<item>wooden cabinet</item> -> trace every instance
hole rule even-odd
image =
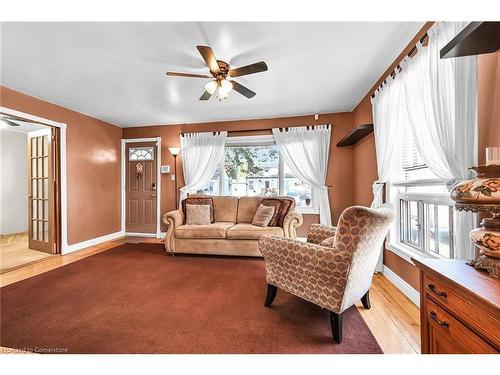
[[[412,259],[420,270],[421,326],[421,353],[452,354],[476,354],[499,353],[500,349],[500,281],[486,274],[466,265],[464,261],[456,260],[421,259]]]

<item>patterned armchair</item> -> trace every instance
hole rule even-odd
[[[384,239],[395,216],[391,206],[385,206],[375,209],[358,206],[348,207],[342,214],[336,228],[317,224],[310,225],[306,243],[294,239],[269,236],[261,237],[259,244],[266,266],[268,289],[265,306],[270,307],[276,295],[278,287],[329,310],[331,327],[334,340],[339,343],[342,341],[342,313],[360,299],[366,309],[370,309],[369,290]]]

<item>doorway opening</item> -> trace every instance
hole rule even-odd
[[[31,263],[45,259],[61,253],[61,198],[60,129],[34,120],[2,111],[0,115],[0,168],[1,172],[0,195],[0,273],[4,273]]]

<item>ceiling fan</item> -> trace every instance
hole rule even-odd
[[[35,123],[34,121],[28,120],[17,116],[0,113],[0,120],[1,120],[8,125],[14,127],[19,127],[20,125],[13,121],[19,121],[24,122]]]
[[[197,46],[197,48],[209,68],[210,75],[173,72],[167,72],[167,76],[172,76],[196,78],[208,78],[212,80],[205,85],[205,91],[199,100],[208,100],[213,94],[217,92],[217,96],[219,100],[227,98],[229,94],[233,89],[248,98],[254,97],[256,93],[237,82],[229,79],[260,72],[267,71],[268,67],[264,61],[232,69],[227,62],[221,60],[217,60],[211,48],[207,46]]]

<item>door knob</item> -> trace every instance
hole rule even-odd
[[[156,194],[152,194],[151,197],[157,197],[157,195]]]

